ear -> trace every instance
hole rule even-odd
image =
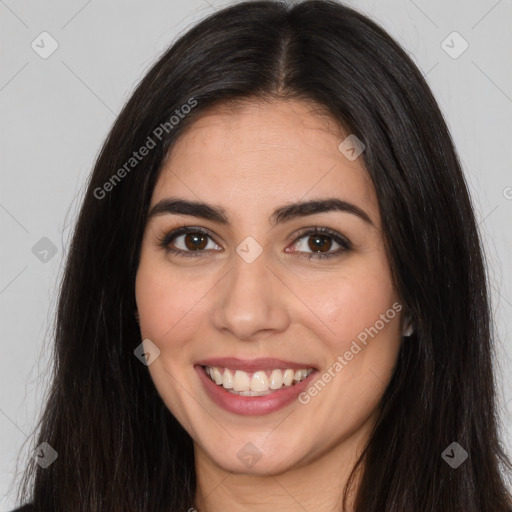
[[[135,318],[137,323],[139,324],[140,323],[139,319],[140,320],[139,314],[137,310],[135,310],[134,313]]]
[[[412,335],[415,331],[414,327],[410,313],[405,314],[404,326],[402,330],[402,334],[404,337],[408,337]]]
[[[403,334],[404,337],[408,337],[412,335],[414,332],[414,328],[413,326],[409,324],[404,330],[402,334]]]

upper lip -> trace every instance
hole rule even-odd
[[[305,363],[286,361],[280,359],[274,358],[243,359],[232,357],[221,357],[217,358],[210,358],[199,361],[195,364],[203,366],[237,369],[248,372],[254,372],[258,370],[271,369],[305,369],[314,368],[311,364]]]

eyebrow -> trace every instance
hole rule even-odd
[[[335,198],[325,198],[287,204],[276,209],[272,214],[269,219],[272,225],[280,224],[298,218],[325,212],[335,211],[339,211],[353,214],[372,226],[374,225],[367,213],[359,207],[346,201]],[[168,214],[177,214],[188,215],[208,220],[224,225],[229,225],[229,220],[226,211],[221,207],[205,203],[176,198],[166,198],[155,204],[150,211],[147,218],[148,222],[152,217]]]

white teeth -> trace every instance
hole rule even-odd
[[[213,379],[218,385],[222,384],[223,380],[223,378],[219,368],[215,367],[213,367],[212,370],[212,375]]]
[[[226,368],[224,371],[222,385],[225,389],[232,389],[233,387],[233,376],[232,372],[228,369]]]
[[[283,383],[283,375],[281,371],[282,370],[273,370],[270,376],[270,381],[269,385],[270,389],[278,389],[282,387]]]
[[[280,369],[273,369],[268,376],[266,370],[255,371],[252,375],[244,371],[218,367],[205,367],[205,371],[212,381],[233,393],[245,396],[262,396],[270,393],[283,387],[288,387],[305,379],[313,370],[312,368],[295,370],[291,369],[282,370]]]
[[[230,393],[235,394],[241,396],[264,396],[269,394],[273,392],[273,391],[268,390],[268,391],[259,392],[255,391],[242,391],[238,392],[233,390],[228,390]]]
[[[236,370],[233,380],[233,389],[236,391],[250,391],[250,386],[251,380],[246,372],[238,370]]]
[[[250,389],[253,391],[261,392],[262,391],[269,391],[269,381],[267,376],[264,371],[258,371],[254,373],[254,374],[251,380]]]
[[[292,369],[288,369],[284,372],[283,377],[283,382],[285,386],[289,386],[291,385],[294,378],[295,373]]]

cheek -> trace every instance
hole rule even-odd
[[[324,339],[328,339],[333,347],[343,348],[346,343],[350,344],[364,329],[371,327],[380,319],[380,315],[385,313],[397,299],[388,267],[375,263],[371,265],[356,264],[346,267],[343,271],[316,282],[316,286],[307,286],[308,290],[303,292],[308,296],[307,302],[322,325],[322,332],[328,332]]]
[[[147,264],[142,260],[137,273],[136,284],[135,288],[137,304],[140,317],[140,326],[143,335],[151,339],[159,340],[172,325],[176,318],[177,294],[173,292],[175,288],[175,284],[167,278],[165,274],[158,269],[152,266]]]
[[[201,305],[200,301],[206,292],[192,285],[185,279],[180,278],[178,272],[171,272],[164,259],[160,261],[152,253],[150,257],[142,253],[135,283],[135,291],[137,306],[140,318],[140,328],[142,339],[149,339],[155,343],[160,350],[160,354],[148,368],[154,384],[166,406],[178,417],[188,425],[184,411],[188,395],[182,392],[183,387],[179,382],[186,382],[191,348],[187,342],[197,330],[198,314],[200,315]]]
[[[180,333],[189,328],[197,312],[201,310],[201,301],[205,293],[204,287],[208,284],[196,282],[192,284],[189,280],[182,277],[179,272],[172,272],[163,258],[161,262],[155,257],[147,257],[143,254],[138,268],[135,285],[137,307],[140,317],[141,334],[162,344],[168,344],[168,340],[172,338],[176,328],[180,328]]]
[[[312,383],[303,397],[303,403],[311,403],[316,417],[325,419],[324,428],[335,436],[339,435],[338,426],[342,424],[346,426],[346,434],[367,420],[376,408],[392,375],[401,343],[400,328],[400,303],[386,266],[365,266],[358,269],[354,267],[340,278],[329,280],[329,293],[316,291],[314,296],[310,296],[317,309],[315,312],[323,322],[317,322],[317,333],[327,351],[324,365],[318,378],[324,383]]]

